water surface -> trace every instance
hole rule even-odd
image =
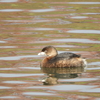
[[[21,77],[34,76],[41,76],[45,74],[21,74],[15,73],[17,74],[9,73],[11,74],[7,73],[0,73],[0,77]]]
[[[24,10],[18,9],[1,9],[0,12],[19,12]]]
[[[14,84],[26,84],[28,82],[20,81],[4,81],[1,83],[5,83]]]
[[[52,93],[42,92],[25,92],[22,94],[26,95],[30,95],[37,96],[41,96],[45,95],[46,96],[51,96],[56,94]]]
[[[100,62],[92,62],[87,65],[95,65],[100,66]]]
[[[100,70],[100,67],[96,67],[94,68],[87,68],[87,70]]]
[[[0,46],[0,48],[16,48],[16,46]]]
[[[6,43],[6,41],[0,41],[0,43]]]
[[[95,86],[91,86],[83,85],[59,85],[55,86],[52,86],[51,89],[62,91],[70,91],[81,90],[85,90],[93,88],[95,88]]]
[[[90,4],[100,4],[100,2],[70,2],[67,4],[87,4],[85,5]]]
[[[43,88],[48,89],[48,88],[52,90],[65,91],[74,91],[79,90],[83,91],[83,90],[95,88],[97,86],[84,85],[70,85],[66,84],[68,85],[58,85],[50,86],[46,87],[46,86],[43,87],[39,86],[41,87],[35,86],[31,87],[27,87],[28,89],[32,88],[30,89],[40,89],[38,88],[42,89]]]
[[[63,47],[61,48],[68,47],[77,47],[73,45],[58,45],[55,47]]]
[[[17,96],[4,96],[0,97],[2,99],[15,99],[20,97]]]
[[[89,89],[85,90],[80,90],[83,92],[91,92],[89,93],[94,92],[92,93],[96,92],[94,93],[100,93],[100,88],[93,88],[91,89],[87,90]]]
[[[0,2],[10,3],[11,2],[17,2],[19,0],[0,0]]]
[[[100,49],[100,24],[99,26],[100,20],[100,14],[99,9],[100,1],[96,0],[93,2],[84,2],[72,0],[71,2],[64,1],[42,0],[32,1],[34,0],[0,0],[1,5],[0,6],[0,64],[0,99],[4,99],[9,100],[7,99],[25,100],[29,99],[40,100],[79,100],[83,99],[98,100],[100,91],[99,84],[100,77],[99,76],[100,64],[99,60],[100,56],[99,47]],[[51,45],[57,48],[58,53],[67,52],[71,52],[81,54],[83,58],[84,56],[89,63],[87,69],[81,68],[56,68],[58,69],[52,68],[40,68],[40,63],[43,57],[37,55],[43,47],[47,46]],[[42,82],[50,79],[51,84],[46,85]],[[52,83],[56,81],[55,85]],[[77,34],[77,38],[75,38],[76,36]]]
[[[15,70],[17,68],[0,68],[0,70]]]
[[[47,12],[56,11],[56,9],[39,9],[35,10],[30,10],[30,12]]]
[[[25,69],[31,69],[36,70],[40,70],[40,67],[20,67],[18,68]]]
[[[0,60],[19,60],[23,58],[29,58],[34,57],[32,58],[36,57],[40,57],[36,55],[26,55],[24,56],[17,56],[5,57],[0,57]]]
[[[100,43],[100,41],[95,41],[88,39],[80,39],[74,38],[70,39],[72,38],[69,38],[65,39],[56,39],[51,41],[58,42],[73,42],[86,43]]]
[[[17,23],[15,24],[20,23],[20,24],[23,23],[28,23],[29,22],[34,23],[47,22],[52,22],[57,20],[45,19],[36,19],[38,20],[34,19],[36,20],[3,20],[4,22],[8,22]]]
[[[84,19],[89,17],[86,16],[74,16],[70,18],[74,19]]]
[[[100,14],[100,13],[83,13],[81,14],[91,15],[95,15]]]
[[[85,33],[88,34],[86,33],[90,34],[88,33],[93,34],[100,34],[100,30],[70,30],[66,32],[71,33]]]
[[[34,28],[34,30],[46,31],[53,30],[57,30],[59,29],[51,28]]]
[[[11,89],[11,87],[1,86],[0,85],[0,89]]]
[[[97,78],[77,78],[73,79],[63,79],[59,81],[66,82],[76,82],[89,81],[94,81],[99,79]]]

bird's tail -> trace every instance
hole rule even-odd
[[[84,67],[86,70],[87,66],[87,62],[86,59],[82,59],[83,61]]]

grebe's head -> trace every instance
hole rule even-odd
[[[48,47],[44,47],[38,55],[43,55],[52,56],[56,56],[58,54],[56,48],[55,48],[52,46],[46,46]]]

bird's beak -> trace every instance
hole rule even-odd
[[[45,52],[41,52],[39,53],[38,54],[38,55],[45,56],[46,56],[46,53]]]

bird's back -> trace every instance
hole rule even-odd
[[[77,58],[81,57],[81,55],[73,54],[75,53],[66,52],[65,53],[61,53],[51,59],[51,61],[55,61],[64,60],[69,60],[73,58]]]

